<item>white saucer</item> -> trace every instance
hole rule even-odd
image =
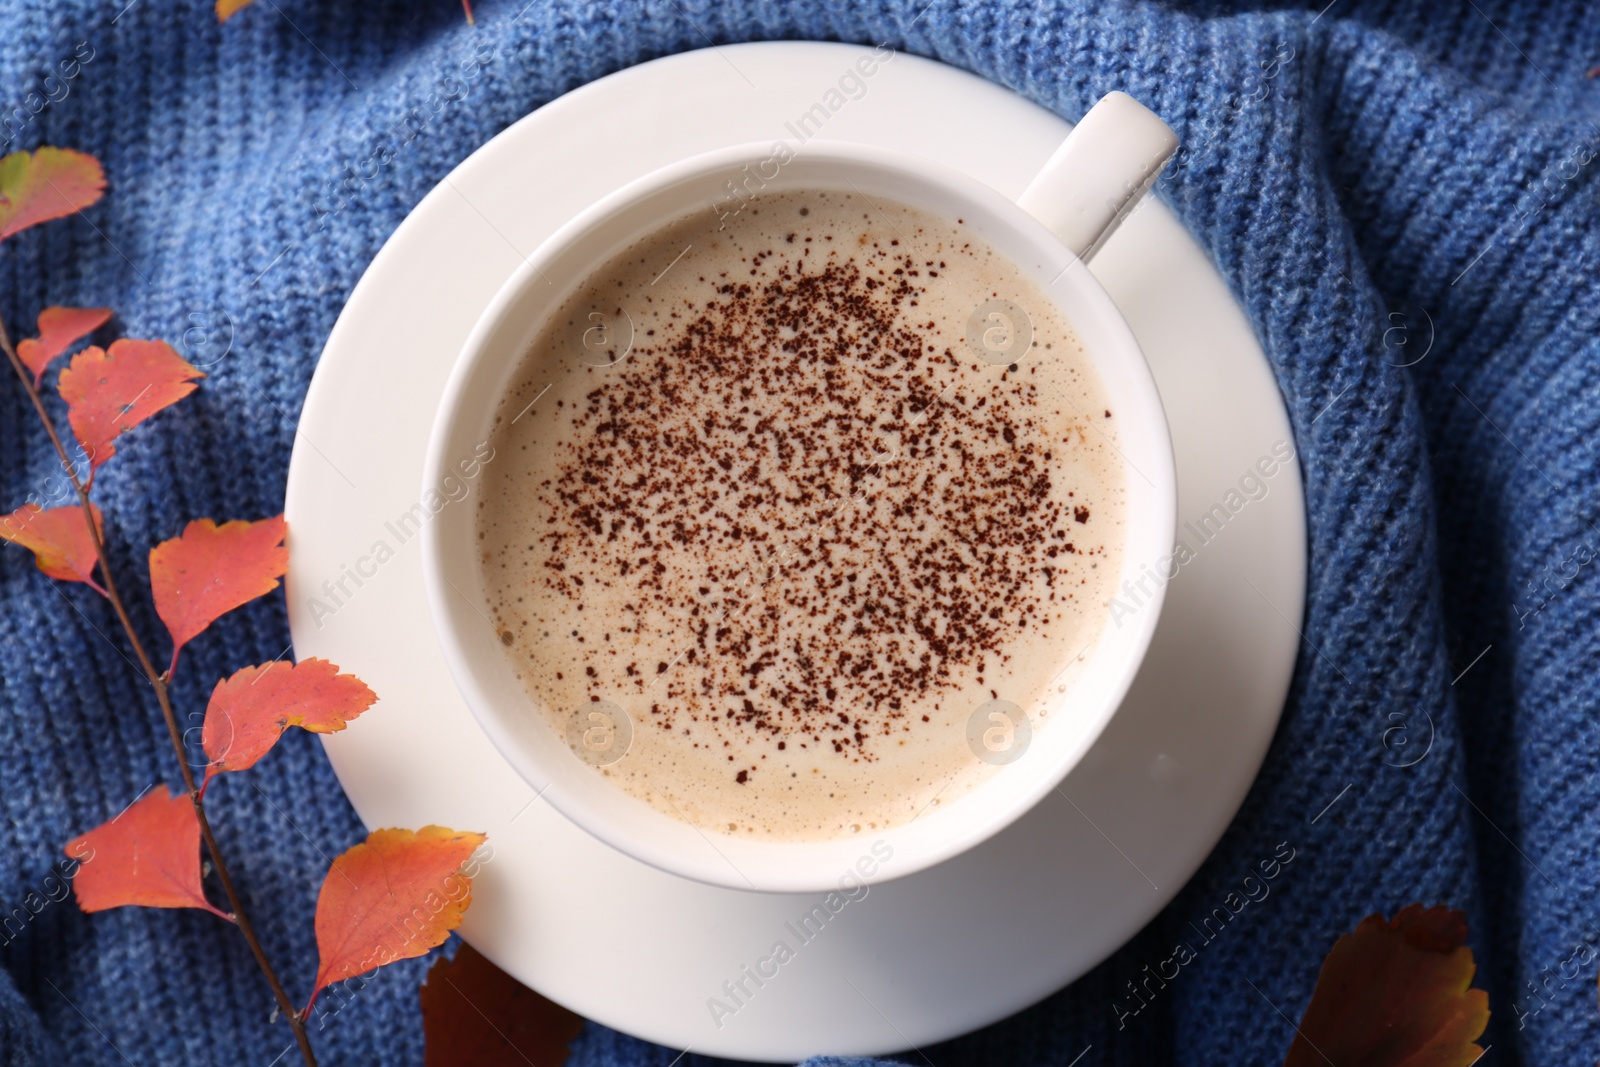
[[[423,454],[443,382],[476,317],[528,251],[581,208],[639,175],[687,155],[738,142],[792,137],[784,123],[838,100],[822,135],[877,143],[958,166],[1014,197],[1068,131],[1067,124],[1018,96],[956,69],[901,54],[875,72],[858,99],[830,92],[867,48],[790,42],[725,47],[652,61],[576,90],[517,123],[467,159],[410,214],[369,267],[331,334],[307,396],[289,474],[290,620],[297,657],[322,656],[363,677],[383,699],[345,732],[325,738],[328,756],[367,826],[441,824],[488,833],[494,854],[478,878],[462,936],[514,977],[593,1020],[653,1041],[706,1054],[775,1061],[821,1054],[873,1054],[932,1043],[999,1020],[1073,981],[1130,938],[1170,900],[1217,842],[1252,782],[1276,726],[1295,659],[1305,580],[1304,505],[1296,463],[1276,471],[1259,500],[1228,493],[1291,432],[1270,367],[1223,281],[1163,204],[1143,206],[1096,258],[1093,270],[1126,314],[1155,371],[1176,440],[1180,525],[1222,506],[1212,541],[1179,531],[1197,555],[1174,578],[1149,657],[1122,710],[1061,791],[985,846],[935,869],[871,889],[804,943],[790,930],[822,897],[764,895],[705,887],[651,869],[593,840],[536,797],[485,738],[452,684],[426,613],[418,542],[402,519],[420,502]],[[782,939],[795,954],[768,979],[744,977]],[[738,1010],[714,1021],[710,997]]]

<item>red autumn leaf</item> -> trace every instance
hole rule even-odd
[[[72,308],[53,306],[42,311],[38,319],[39,337],[21,340],[17,346],[17,353],[25,365],[35,373],[34,384],[37,389],[49,363],[66,351],[69,347],[109,321],[113,312],[108,308]]]
[[[267,753],[289,725],[320,733],[337,732],[374,703],[377,696],[357,676],[338,673],[338,667],[324,660],[311,658],[296,665],[278,661],[262,667],[246,667],[216,685],[208,704],[202,734],[204,749],[211,762],[206,771],[207,779],[218,773],[247,769]]]
[[[0,242],[36,224],[71,215],[99,200],[104,193],[105,179],[100,163],[93,156],[72,150],[46,146],[33,153],[15,152],[0,159]]]
[[[94,345],[77,354],[60,377],[57,388],[68,405],[69,423],[89,458],[91,474],[115,454],[115,438],[195,390],[194,380],[206,376],[182,359],[167,342],[118,339],[106,351]]]
[[[287,566],[288,554],[282,543],[288,531],[282,515],[254,522],[230,521],[219,526],[209,518],[190,522],[179,537],[161,543],[151,550],[149,560],[151,583],[157,613],[167,627],[174,643],[172,662],[175,666],[179,650],[225,613],[275,589]]]
[[[98,558],[92,533],[80,507],[75,505],[46,509],[31,503],[0,519],[0,538],[31,550],[34,554],[38,568],[49,577],[59,580],[85,582],[100,591],[100,586],[92,577]],[[98,507],[91,502],[96,526],[101,527],[102,520]]]
[[[371,832],[365,843],[352,847],[334,861],[319,893],[315,924],[320,963],[306,1016],[323,988],[390,962],[420,956],[445,941],[471,903],[471,877],[461,869],[486,836],[429,825],[420,830],[382,829]]]
[[[440,956],[430,967],[420,993],[425,1039],[425,1067],[559,1067],[568,1060],[568,1046],[582,1030],[584,1019],[517,982],[464,942],[452,959]]]
[[[1475,1043],[1486,1027],[1489,1016],[1487,993],[1470,988],[1475,969],[1472,953],[1464,944],[1468,932],[1464,914],[1440,905],[1426,909],[1414,903],[1386,922],[1380,914],[1366,917],[1353,932],[1338,939],[1325,962],[1284,1067],[1461,1067],[1472,1064],[1484,1051]]]
[[[114,819],[70,841],[65,849],[66,855],[83,860],[72,884],[82,911],[92,912],[130,905],[166,908],[201,908],[231,922],[231,918],[211,905],[201,887],[200,824],[188,795],[171,795],[164,785],[148,792]]]

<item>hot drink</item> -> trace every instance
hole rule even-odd
[[[487,608],[538,715],[620,788],[704,830],[783,840],[831,838],[900,824],[971,789],[1002,765],[1016,729],[1047,729],[1041,697],[1067,687],[1104,626],[1122,561],[1125,467],[1117,447],[1117,419],[1070,324],[1019,267],[992,250],[966,224],[847,189],[767,194],[735,212],[699,213],[654,231],[595,270],[543,328],[517,370],[496,417],[477,521]]]

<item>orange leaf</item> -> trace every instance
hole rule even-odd
[[[390,962],[420,956],[443,942],[458,925],[471,901],[471,877],[460,870],[486,836],[429,825],[418,831],[382,829],[371,832],[365,842],[348,850],[334,861],[320,889],[315,922],[320,965],[306,1014],[323,988]]]
[[[558,1067],[568,1059],[568,1046],[581,1032],[585,1020],[517,982],[464,942],[451,960],[442,956],[431,965],[420,993],[425,1039],[425,1067]]]
[[[73,344],[109,321],[113,312],[108,308],[72,308],[53,306],[42,311],[38,319],[39,337],[21,340],[17,346],[17,352],[22,361],[35,375],[34,384],[37,389],[49,363],[66,351]]]
[[[77,354],[60,377],[57,388],[68,405],[68,421],[90,460],[91,474],[115,454],[115,438],[195,390],[193,380],[206,376],[183,360],[166,342],[119,339],[106,351],[94,345]]]
[[[275,589],[287,566],[288,554],[282,543],[288,530],[281,515],[255,522],[231,521],[219,526],[209,518],[190,522],[179,537],[160,543],[150,551],[149,562],[152,590],[157,611],[174,641],[173,664],[181,648],[223,614]]]
[[[60,580],[83,582],[100,589],[92,577],[98,558],[92,533],[80,507],[75,505],[44,509],[30,502],[9,515],[0,518],[0,537],[34,552],[38,568],[49,577]],[[98,507],[90,502],[97,528],[103,522]]]
[[[200,907],[230,921],[230,917],[209,904],[201,887],[200,824],[188,795],[171,795],[164,785],[151,790],[114,819],[74,839],[64,848],[67,855],[84,860],[72,884],[82,911],[92,912],[130,905],[167,908]]]
[[[1475,1039],[1483,1033],[1489,1017],[1487,993],[1470,988],[1475,969],[1472,953],[1464,944],[1467,934],[1465,915],[1440,905],[1428,909],[1417,903],[1401,910],[1391,922],[1376,914],[1363,919],[1354,932],[1338,939],[1325,962],[1284,1067],[1321,1067],[1327,1063],[1365,1067],[1466,1067],[1483,1054]]]
[[[377,696],[357,676],[338,673],[338,667],[324,660],[311,658],[296,665],[278,661],[262,667],[246,667],[216,685],[208,704],[202,732],[203,746],[211,762],[206,771],[207,779],[218,773],[247,769],[267,753],[289,725],[320,733],[337,732],[374,703]]]
[[[239,11],[248,6],[254,0],[216,0],[215,9],[219,22],[225,22]]]
[[[100,163],[92,156],[77,151],[45,146],[33,153],[15,152],[0,159],[0,241],[36,224],[71,215],[99,200],[104,193],[105,179]]]

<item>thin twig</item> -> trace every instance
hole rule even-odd
[[[180,772],[194,808],[210,860],[233,912],[231,917],[248,944],[275,997],[281,1013],[287,1018],[307,1067],[316,1067],[316,1059],[303,1022],[271,965],[249,921],[204,810],[202,795],[194,780],[168,690],[169,678],[156,670],[137,633],[115,583],[102,531],[94,520],[88,493],[45,408],[39,393],[11,341],[4,322],[0,316],[0,343],[21,381],[75,491],[92,535],[104,585],[103,593],[109,601],[150,684],[154,690],[167,727]]]

